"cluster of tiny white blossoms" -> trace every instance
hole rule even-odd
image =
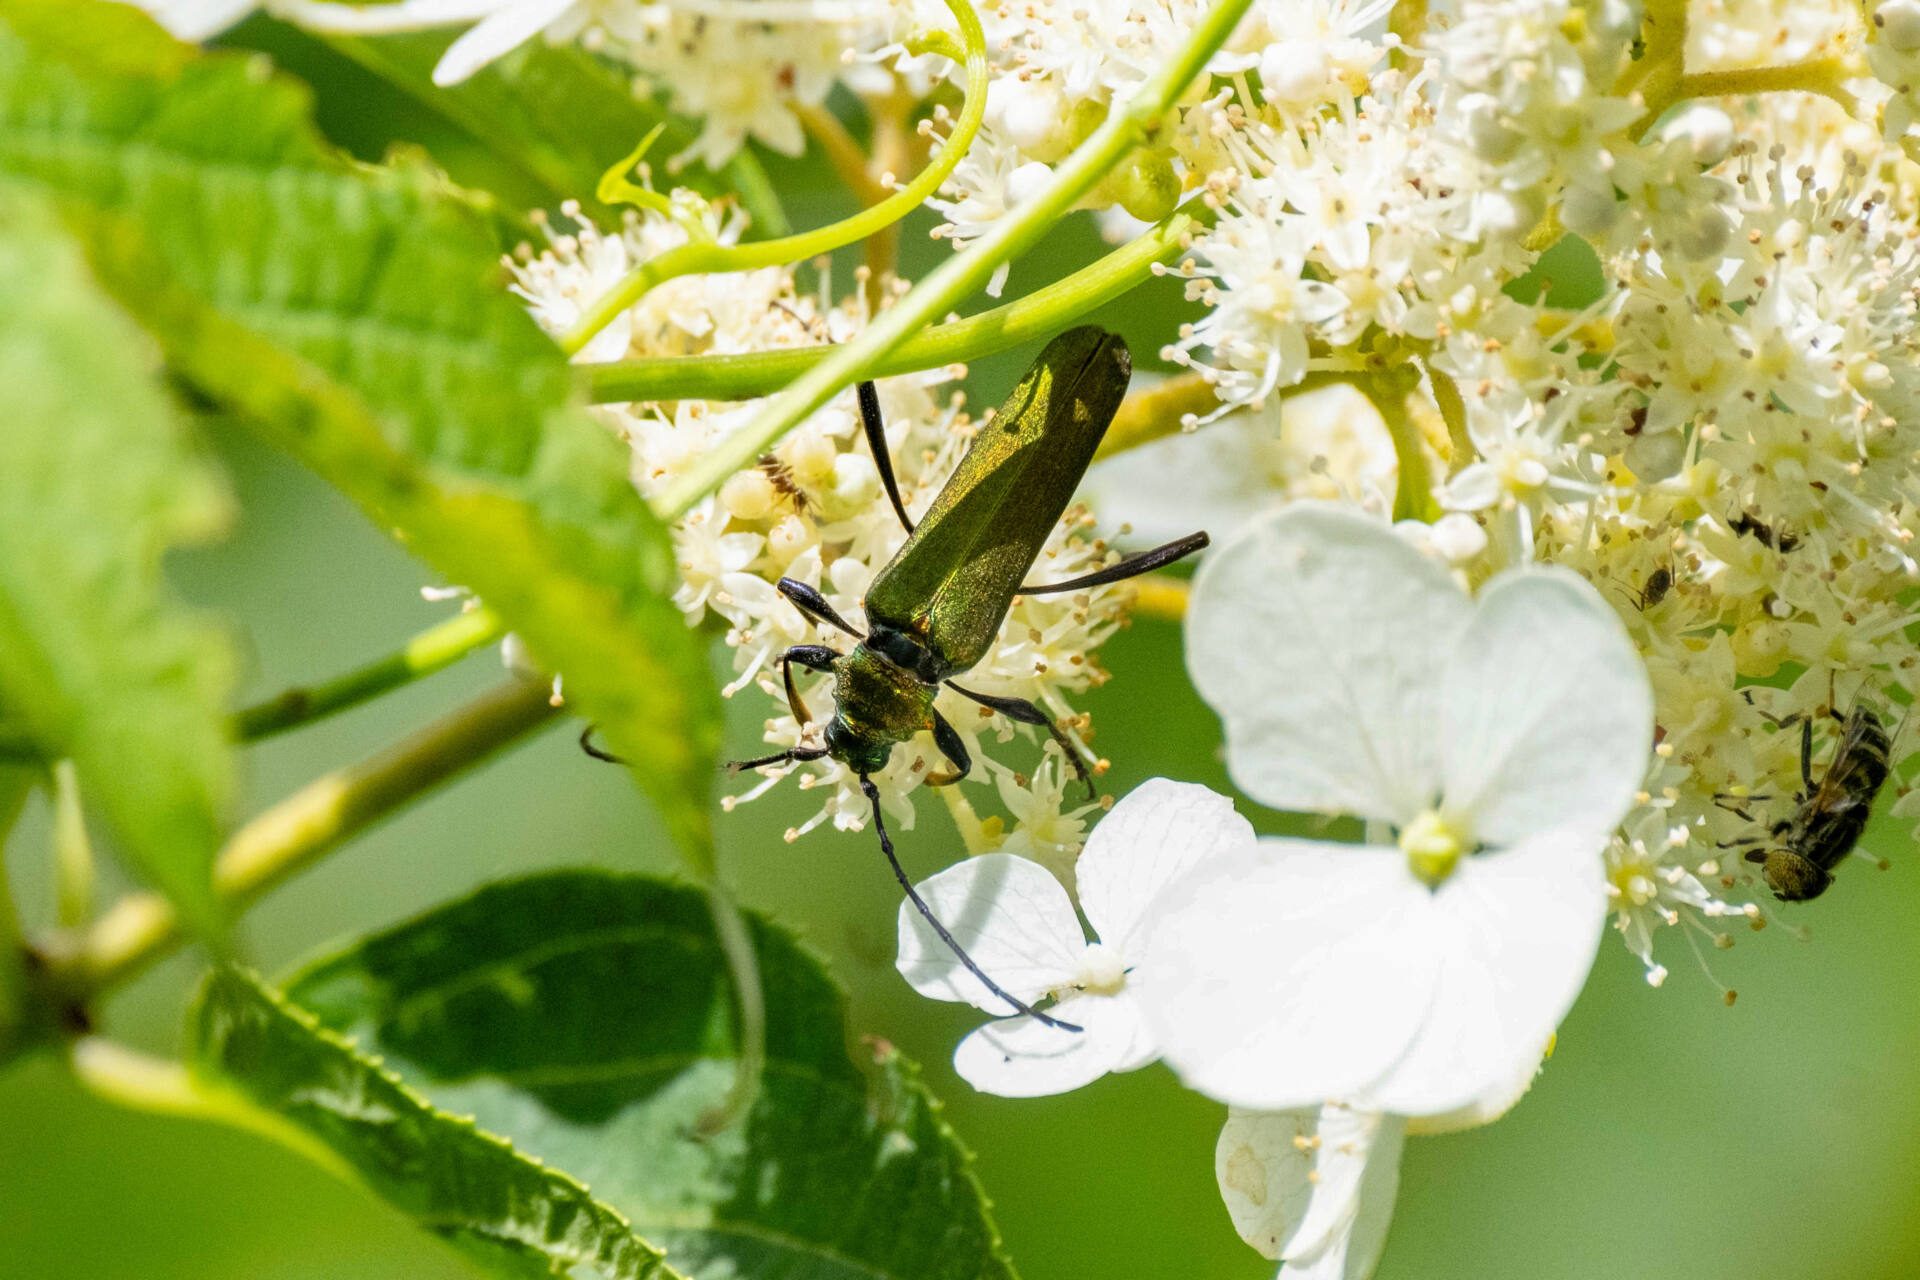
[[[1773,917],[1770,887],[1729,843],[1790,817],[1802,789],[1798,718],[1813,719],[1816,782],[1850,708],[1862,704],[1894,731],[1916,681],[1913,539],[1920,500],[1920,184],[1900,145],[1900,94],[1920,86],[1920,75],[1889,71],[1889,49],[1920,50],[1920,23],[1895,1],[1875,7],[1871,40],[1843,6],[1695,6],[1685,42],[1689,73],[1797,63],[1809,93],[1766,93],[1729,101],[1656,101],[1675,81],[1649,65],[1655,33],[1636,3],[1467,0],[1434,8],[1418,38],[1345,31],[1342,57],[1314,60],[1318,89],[1296,76],[1278,93],[1244,81],[1209,99],[1207,168],[1181,177],[1212,215],[1180,267],[1203,313],[1166,350],[1212,385],[1224,421],[1178,446],[1234,458],[1270,398],[1305,379],[1346,373],[1382,407],[1414,387],[1415,414],[1403,447],[1420,453],[1432,483],[1394,505],[1439,521],[1428,541],[1474,583],[1510,566],[1549,560],[1598,584],[1638,643],[1656,688],[1658,733],[1642,798],[1608,853],[1619,929],[1656,984],[1667,974],[1652,939],[1671,926],[1696,945],[1731,945],[1730,920],[1758,929]],[[1155,510],[1180,504],[1137,485],[1108,486],[1111,516],[1156,529]],[[1569,263],[1598,279],[1570,309],[1549,301]],[[1334,467],[1333,479],[1378,510],[1377,486]],[[1298,471],[1270,486],[1271,502],[1300,494]],[[1540,255],[1569,232],[1592,253]],[[1299,28],[1327,6],[1297,5]]]
[[[434,70],[436,84],[454,85],[531,40],[574,43],[631,69],[641,95],[663,95],[671,108],[699,121],[702,130],[683,155],[718,169],[751,139],[786,155],[799,155],[806,145],[799,112],[821,107],[836,82],[867,96],[884,94],[896,87],[893,75],[869,54],[893,40],[895,20],[887,0],[519,0],[393,0],[365,5],[331,0],[134,0],[184,39],[207,39],[258,8],[314,31],[359,34],[457,26],[466,28]]]
[[[850,391],[806,419],[762,458],[691,509],[673,530],[681,575],[674,599],[693,626],[710,620],[723,630],[736,673],[725,693],[753,686],[773,702],[764,737],[773,750],[814,742],[832,709],[831,678],[797,669],[793,674],[813,720],[804,727],[787,708],[778,659],[793,644],[823,643],[844,649],[853,639],[814,624],[774,587],[787,576],[820,590],[840,615],[859,626],[866,589],[906,537],[882,490]],[[846,342],[870,318],[863,288],[835,302],[826,272],[815,292],[800,292],[791,269],[778,268],[669,280],[623,312],[580,352],[584,361],[731,353]],[[968,675],[968,688],[990,695],[1028,699],[1082,734],[1088,726],[1067,699],[1105,680],[1094,650],[1120,624],[1131,589],[1114,583],[1065,596],[1019,597],[987,656]],[[984,835],[1069,877],[1087,809],[1068,763],[1024,729],[1002,762],[986,744],[1013,741],[1016,726],[978,704],[943,690],[938,707],[964,738],[977,766],[971,782],[994,786],[1013,824],[997,821]],[[618,235],[601,233],[568,205],[576,229],[509,259],[516,289],[542,327],[558,335],[631,266],[687,242],[685,226],[653,210],[629,213]],[[976,427],[958,395],[939,394],[956,369],[880,380],[877,387],[896,476],[909,512],[922,511],[957,464]],[[633,449],[633,482],[647,496],[661,492],[724,438],[753,418],[762,401],[604,404],[594,412]],[[826,822],[858,829],[869,817],[855,774],[836,761],[823,759],[776,769],[737,799],[751,799],[796,770],[802,787],[824,789],[823,805],[790,839]],[[1033,577],[1061,581],[1099,567],[1113,557],[1083,506],[1069,509],[1043,549]],[[892,766],[875,778],[887,807],[905,827],[914,821],[908,795],[946,763],[925,737],[896,752]],[[740,230],[739,217],[700,210],[706,236],[727,244]]]

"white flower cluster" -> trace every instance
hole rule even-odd
[[[435,83],[454,85],[536,37],[555,43],[574,41],[634,70],[638,92],[664,94],[672,108],[701,121],[702,131],[684,155],[718,169],[752,139],[788,156],[802,153],[805,138],[795,109],[821,106],[835,82],[861,93],[881,94],[893,88],[893,76],[868,55],[893,39],[894,18],[885,0],[519,0],[391,0],[363,5],[337,0],[133,0],[183,39],[206,40],[258,8],[313,31],[349,34],[385,33],[453,26],[468,27],[435,67]]]
[[[1622,0],[1463,0],[1434,8],[1416,40],[1348,30],[1315,95],[1292,76],[1238,80],[1205,102],[1210,143],[1181,181],[1214,211],[1182,268],[1203,311],[1166,352],[1208,380],[1228,418],[1180,447],[1216,456],[1186,474],[1237,466],[1236,508],[1258,505],[1245,440],[1272,419],[1268,398],[1306,379],[1347,376],[1382,409],[1408,415],[1398,448],[1431,482],[1393,495],[1394,509],[1434,521],[1425,543],[1473,582],[1539,560],[1570,567],[1599,585],[1638,643],[1656,689],[1659,739],[1637,810],[1613,839],[1611,889],[1621,932],[1658,983],[1653,936],[1676,926],[1695,944],[1730,945],[1725,919],[1767,924],[1773,893],[1739,845],[1794,817],[1804,794],[1799,720],[1812,720],[1815,783],[1856,704],[1894,731],[1920,678],[1912,635],[1920,497],[1920,184],[1896,139],[1900,101],[1920,76],[1888,61],[1920,28],[1893,0],[1875,7],[1871,43],[1843,7],[1757,7],[1695,6],[1685,40]],[[1111,516],[1156,529],[1194,500],[1122,482],[1103,489]],[[1350,503],[1382,511],[1378,477],[1330,450],[1313,465]],[[1756,95],[1739,102],[1685,102],[1682,70]],[[1298,497],[1313,478],[1295,467],[1268,485],[1268,502]],[[1592,274],[1570,310],[1552,273],[1571,266]],[[1590,252],[1540,254],[1568,232]],[[1318,29],[1309,3],[1279,30]]]
[[[830,678],[795,670],[796,681],[814,719],[805,727],[788,710],[777,664],[785,649],[804,642],[846,647],[851,638],[816,628],[774,585],[786,576],[818,589],[842,616],[861,626],[863,595],[906,537],[886,499],[850,391],[805,420],[750,469],[737,473],[675,525],[681,582],[674,598],[692,626],[711,621],[724,631],[736,674],[725,693],[753,685],[774,701],[765,739],[776,750],[813,742],[832,709]],[[846,342],[869,320],[864,289],[834,303],[824,274],[817,293],[800,293],[790,269],[769,269],[671,280],[622,313],[580,353],[587,360],[735,353]],[[1068,726],[1086,727],[1067,699],[1105,680],[1093,651],[1122,621],[1130,587],[1117,583],[1067,595],[1018,597],[988,655],[966,675],[970,690],[1029,700]],[[974,755],[973,784],[994,784],[1014,826],[992,819],[982,838],[1045,863],[1069,880],[1086,813],[1070,764],[1025,728],[1005,764],[985,744],[1013,740],[1013,722],[947,690],[937,703]],[[558,334],[630,267],[687,242],[686,228],[654,211],[629,214],[619,235],[601,234],[569,206],[578,229],[509,261],[517,291],[546,330]],[[910,513],[923,511],[956,466],[975,429],[959,397],[936,394],[955,369],[880,380],[878,390],[896,476]],[[605,405],[594,410],[633,449],[633,481],[648,496],[662,491],[722,439],[752,419],[762,402],[677,401]],[[855,775],[839,762],[826,759],[780,768],[739,798],[749,800],[797,769],[801,786],[825,790],[823,806],[789,840],[829,820],[841,829],[860,829],[870,818]],[[1082,506],[1069,509],[1043,550],[1033,576],[1057,582],[1093,570],[1113,557]],[[905,828],[914,822],[909,793],[946,765],[925,736],[895,754],[893,766],[875,777],[883,802]],[[725,244],[740,226],[709,209],[705,234]]]

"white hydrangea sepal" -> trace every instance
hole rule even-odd
[[[1275,1112],[1232,1110],[1216,1145],[1215,1166],[1221,1193],[1238,1234],[1264,1256],[1284,1263],[1278,1275],[1285,1280],[1366,1280],[1376,1267],[1384,1247],[1395,1198],[1407,1122],[1399,1117],[1335,1104]]]
[[[1608,914],[1602,846],[1633,800],[1652,740],[1651,692],[1629,638],[1589,585],[1556,570],[1503,574],[1474,601],[1381,521],[1305,505],[1264,518],[1215,554],[1196,584],[1188,621],[1194,678],[1227,722],[1229,770],[1256,799],[1279,807],[1359,814],[1400,830],[1402,847],[1278,839],[1202,865],[1168,890],[1156,910],[1136,986],[1167,1059],[1190,1085],[1232,1105],[1282,1111],[1338,1098],[1365,1109],[1428,1117],[1464,1108],[1532,1065],[1583,984]],[[1423,830],[1451,851],[1437,875],[1415,862]]]
[[[1080,924],[1064,888],[1043,866],[1015,855],[992,853],[966,859],[918,885],[919,893],[956,942],[1009,993],[1028,1003],[1072,981],[1084,943]],[[932,931],[909,902],[902,901],[899,913],[899,945],[896,968],[917,992],[932,999],[967,1003],[991,1013],[1008,1013],[1005,1002],[992,994]]]
[[[1221,713],[1226,728],[1228,772],[1247,794],[1276,808],[1403,822],[1430,801],[1439,783],[1440,687],[1434,673],[1471,621],[1472,605],[1445,569],[1392,534],[1387,525],[1343,508],[1305,502],[1255,520],[1240,537],[1213,551],[1195,579],[1186,625],[1188,672],[1201,695]],[[1322,624],[1329,616],[1341,620],[1337,635]]]
[[[1046,1096],[1079,1087],[1109,1072],[1138,1069],[1158,1057],[1158,1048],[1131,991],[1131,959],[1143,944],[1142,926],[1163,888],[1205,860],[1254,848],[1254,832],[1227,799],[1202,786],[1154,778],[1126,796],[1095,828],[1077,865],[1082,904],[1098,940],[1088,942],[1064,887],[1039,864],[1005,852],[974,856],[918,886],[929,907],[987,974],[1024,1002],[1058,996],[1050,1015],[1083,1028],[1073,1033],[1023,1015],[991,1022],[967,1036],[955,1054],[955,1071],[981,1091],[1016,1097]],[[899,913],[899,970],[912,987],[931,998],[966,1002],[993,1013],[1006,1007],[954,956],[908,902]]]

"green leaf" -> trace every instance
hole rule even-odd
[[[793,936],[757,917],[751,922],[767,985],[767,1060],[761,1093],[745,1119],[705,1141],[691,1135],[698,1121],[727,1092],[737,1051],[728,973],[702,896],[646,877],[572,870],[496,884],[314,964],[288,985],[289,997],[364,1045],[420,1090],[548,1163],[580,1177],[691,1276],[802,1280],[1009,1280],[1012,1274],[968,1159],[912,1065],[885,1044],[875,1045],[870,1075],[847,1056],[844,997]]]
[[[564,672],[566,697],[632,762],[685,856],[704,873],[711,865],[708,794],[718,747],[719,702],[700,644],[666,597],[675,580],[670,539],[629,483],[629,451],[579,409],[572,370],[504,288],[488,208],[417,166],[361,167],[339,158],[314,132],[303,88],[268,74],[259,59],[231,54],[189,58],[154,31],[120,44],[111,76],[84,55],[90,37],[125,27],[125,6],[92,0],[12,0],[0,31],[0,173],[61,193],[102,278],[160,341],[174,366],[348,495],[451,580],[474,588],[550,670]]]
[[[222,1084],[296,1131],[287,1135],[271,1123],[247,1125],[285,1141],[337,1171],[349,1171],[380,1196],[490,1271],[515,1280],[562,1274],[571,1266],[590,1264],[615,1280],[674,1274],[661,1265],[661,1254],[576,1180],[516,1150],[512,1144],[430,1104],[387,1069],[243,970],[223,966],[210,975],[189,1014],[189,1035],[196,1066],[216,1087]],[[247,1124],[242,1114],[224,1119]]]
[[[224,527],[229,504],[216,474],[191,453],[179,414],[157,376],[158,358],[150,339],[98,289],[78,249],[44,201],[0,186],[0,279],[8,282],[0,317],[0,378],[7,404],[0,430],[0,700],[11,724],[45,760],[72,758],[88,794],[114,829],[120,851],[201,933],[217,933],[219,919],[210,874],[231,786],[222,712],[235,665],[223,634],[172,599],[160,565],[168,548],[204,538]]]
[[[531,41],[457,86],[434,86],[431,73],[456,32],[421,32],[370,37],[326,36],[322,41],[485,143],[496,157],[514,163],[557,201],[572,198],[608,226],[620,215],[597,200],[594,192],[605,171],[622,160],[657,125],[665,128],[650,158],[657,170],[694,140],[694,128],[652,102],[635,97],[627,77],[575,45]],[[742,150],[720,175],[695,162],[674,170],[672,181],[709,197],[736,193],[751,216],[754,235],[773,238],[789,231],[771,182],[751,152]]]

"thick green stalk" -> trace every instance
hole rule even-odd
[[[895,306],[880,315],[854,341],[840,347],[771,399],[750,424],[727,438],[663,493],[656,509],[663,519],[675,520],[728,477],[768,450],[783,434],[846,387],[863,378],[910,337],[985,285],[998,266],[1028,250],[1135,148],[1158,134],[1164,117],[1231,34],[1252,0],[1220,0],[1172,59],[1123,106],[1110,111],[1106,121],[1057,167],[1046,187],[1015,208],[960,253],[939,266]]]
[[[583,349],[591,339],[650,290],[671,279],[687,275],[750,270],[805,260],[863,240],[914,211],[944,183],[972,143],[985,112],[988,75],[984,35],[977,16],[966,0],[946,0],[962,31],[967,82],[965,106],[938,159],[885,201],[830,226],[791,236],[730,247],[710,242],[684,244],[643,263],[589,307],[559,342],[569,356]]]
[[[905,342],[870,370],[873,377],[892,376],[980,358],[1049,334],[1074,319],[1122,295],[1150,277],[1153,265],[1177,253],[1195,220],[1178,213],[1122,247],[1057,282],[1017,300],[970,317],[930,328]],[[590,399],[596,403],[680,400],[745,400],[773,394],[841,348],[834,345],[728,355],[673,357],[585,365]]]
[[[490,610],[480,607],[465,611],[417,634],[396,652],[316,686],[290,688],[271,699],[242,710],[233,717],[232,730],[235,740],[250,743],[318,720],[378,697],[403,685],[437,672],[481,647],[500,639],[506,630],[503,620]]]
[[[545,684],[514,679],[365,761],[317,779],[244,825],[221,852],[214,869],[215,888],[224,905],[237,912],[279,883],[429,791],[552,720],[557,713]],[[136,893],[121,899],[70,947],[56,941],[46,949],[61,989],[78,998],[122,981],[185,940],[172,907],[156,894]]]

